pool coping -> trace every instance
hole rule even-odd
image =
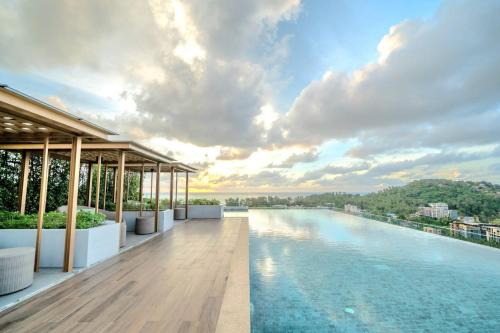
[[[248,219],[241,224],[237,241],[232,258],[225,291],[216,328],[216,333],[235,333],[233,332],[245,333],[250,332],[250,309],[249,264],[249,224]]]

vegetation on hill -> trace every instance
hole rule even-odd
[[[393,213],[402,218],[407,218],[421,206],[434,202],[443,202],[448,204],[450,209],[456,209],[460,215],[469,216],[477,216],[483,222],[491,222],[500,217],[500,185],[493,184],[486,182],[455,181],[439,179],[417,180],[401,187],[392,187],[376,192],[364,195],[337,192],[311,195],[302,197],[292,198],[264,197],[243,199],[233,198],[226,200],[226,205],[245,205],[251,207],[271,207],[275,205],[300,206],[304,207],[331,206],[338,208],[343,208],[345,204],[353,204],[374,214],[383,215],[387,213]]]

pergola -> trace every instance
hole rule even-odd
[[[70,166],[65,247],[63,271],[70,272],[73,268],[73,255],[76,221],[78,192],[81,163],[87,163],[89,167],[87,182],[87,205],[91,206],[92,192],[92,166],[96,164],[95,209],[98,213],[100,206],[100,195],[101,169],[104,164],[104,182],[103,209],[105,207],[108,178],[108,167],[114,170],[114,197],[116,204],[115,219],[119,224],[123,218],[123,194],[125,169],[140,171],[140,214],[143,209],[143,185],[144,173],[146,169],[156,173],[155,230],[158,231],[159,212],[160,176],[162,172],[170,172],[170,208],[173,209],[173,173],[186,172],[185,206],[186,218],[188,206],[188,174],[197,170],[146,147],[131,141],[112,141],[109,137],[115,133],[5,86],[0,85],[0,149],[5,150],[18,151],[22,153],[22,161],[19,191],[19,213],[25,213],[30,158],[32,153],[40,153],[42,157],[41,179],[35,252],[35,271],[38,271],[43,223],[43,216],[45,212],[48,179],[49,161],[51,157],[70,160]]]

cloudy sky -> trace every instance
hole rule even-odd
[[[193,182],[195,190],[228,192],[301,191],[309,192],[332,191],[366,192],[423,178],[443,178],[500,182],[500,1],[443,1],[283,0],[185,0],[118,0],[112,1],[14,0],[3,2],[0,8],[0,82],[117,131],[176,158],[196,165],[201,170]]]

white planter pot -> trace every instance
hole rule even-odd
[[[224,205],[188,205],[188,219],[222,219],[224,216]]]
[[[168,209],[159,212],[159,232],[165,232],[173,227],[173,210]],[[136,218],[140,216],[138,211],[123,211],[123,218],[127,225],[127,232],[134,232],[135,228]],[[154,211],[143,211],[142,216],[149,217],[154,216]],[[110,213],[115,213],[113,212],[105,212],[106,215]]]
[[[75,235],[74,260],[74,267],[87,267],[93,264],[118,254],[119,250],[120,230],[120,225],[112,221],[106,221],[104,224],[94,228],[86,229],[77,229]],[[63,266],[66,229],[43,229],[40,259],[40,267],[47,268],[59,268]],[[35,247],[37,229],[2,229],[0,232],[0,248],[21,247]]]

